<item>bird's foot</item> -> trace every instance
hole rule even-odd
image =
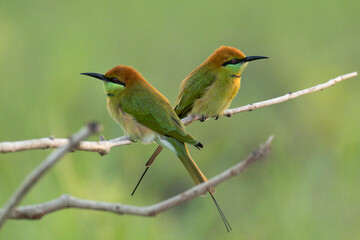
[[[233,115],[229,113],[224,115],[227,117],[229,118]]]
[[[207,118],[206,116],[202,115],[200,119],[200,122],[204,122]]]

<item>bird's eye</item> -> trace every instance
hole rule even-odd
[[[230,64],[231,65],[235,65],[241,62],[239,59],[234,58],[230,60],[223,63],[222,66],[226,66]]]
[[[118,78],[114,77],[113,80],[113,82],[118,82],[120,80]]]

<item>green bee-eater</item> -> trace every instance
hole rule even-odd
[[[201,115],[202,117],[200,121],[204,121],[207,117],[212,117],[216,119],[220,116],[222,116],[224,111],[230,106],[231,102],[236,95],[240,87],[241,74],[250,61],[268,58],[263,56],[251,56],[247,57],[237,48],[223,46],[219,48],[199,66],[194,70],[182,81],[174,110],[180,119],[190,115]],[[142,179],[149,168],[163,148],[161,145],[155,151],[146,164],[146,168],[132,193],[134,194]]]
[[[106,74],[90,73],[81,73],[84,75],[90,76],[104,81],[105,92],[107,96],[107,109],[113,119],[120,124],[125,134],[135,141],[139,140],[143,143],[150,143],[154,142],[173,151],[181,161],[195,183],[197,184],[208,181],[189,154],[188,150],[185,143],[191,144],[198,148],[203,148],[202,144],[196,140],[186,132],[182,123],[166,98],[146,81],[141,74],[131,67],[120,65],[110,69]],[[215,203],[223,220],[227,230],[231,229],[213,195],[214,191],[213,188],[208,191]]]

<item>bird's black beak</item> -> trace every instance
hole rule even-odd
[[[80,73],[80,74],[92,77],[105,81],[109,81],[110,80],[103,75],[104,74],[92,73]]]
[[[80,74],[96,78],[106,82],[110,82],[124,86],[125,86],[125,83],[121,81],[116,77],[110,78],[106,77],[102,74],[94,73],[80,73]]]
[[[243,62],[248,62],[261,59],[268,59],[268,57],[262,56],[248,56],[241,60]]]

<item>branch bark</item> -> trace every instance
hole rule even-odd
[[[226,110],[223,115],[230,116],[239,113],[248,111],[252,111],[256,109],[284,102],[298,97],[307,94],[322,90],[334,85],[339,82],[357,76],[357,71],[352,73],[346,74],[330,80],[324,83],[305,89],[268,100],[246,105],[241,107]],[[38,149],[57,148],[68,143],[68,139],[48,137],[50,138],[45,138],[21,141],[9,142],[4,142],[0,143],[0,153],[6,153]],[[111,148],[114,147],[124,145],[128,145],[132,143],[128,137],[125,136],[107,141],[101,140],[96,142],[90,141],[83,141],[78,145],[73,149],[75,150],[98,152],[101,156],[109,153]],[[201,116],[189,116],[181,120],[186,125],[187,125],[195,121],[200,120]]]
[[[9,199],[5,206],[0,212],[0,229],[10,214],[13,209],[22,199],[27,193],[46,172],[70,150],[74,148],[78,143],[94,133],[100,131],[100,125],[96,123],[91,123],[81,129],[75,134],[69,138],[68,143],[54,151],[37,167],[29,174],[15,192]]]
[[[183,203],[189,201],[202,194],[204,194],[211,188],[231,178],[240,174],[255,161],[266,157],[269,153],[271,148],[270,146],[273,136],[270,136],[265,144],[261,144],[258,148],[248,155],[246,159],[212,178],[207,182],[198,185],[182,193],[163,201],[153,205],[143,207],[105,202],[101,202],[76,198],[68,195],[64,195],[54,200],[40,204],[19,207],[11,211],[9,218],[14,219],[26,219],[30,220],[39,219],[48,214],[67,208],[71,208],[92,210],[116,213],[121,215],[154,216],[158,214]],[[0,209],[0,215],[5,210]]]

